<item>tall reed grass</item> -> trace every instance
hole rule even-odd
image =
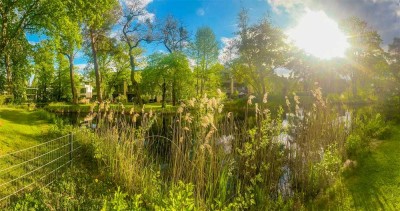
[[[238,116],[234,113],[223,111],[224,94],[219,91],[217,97],[204,96],[198,100],[194,98],[181,103],[174,116],[165,116],[135,108],[126,111],[122,104],[118,109],[110,109],[109,103],[104,103],[91,107],[91,114],[85,119],[95,126],[95,134],[90,139],[94,147],[94,153],[102,169],[131,195],[140,194],[143,201],[142,206],[151,209],[170,207],[201,210],[234,210],[285,209],[301,208],[306,201],[316,197],[339,178],[343,162],[346,158],[344,144],[349,131],[345,128],[345,122],[338,121],[339,114],[329,107],[328,103],[323,99],[321,89],[317,87],[313,92],[315,102],[312,108],[302,108],[301,101],[296,95],[286,97],[286,113],[282,107],[277,112],[276,118],[272,118],[271,111],[267,108],[268,94],[262,99],[255,99],[253,95],[248,98],[244,116]],[[251,107],[254,112],[248,112]]]

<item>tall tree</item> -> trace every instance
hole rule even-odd
[[[101,103],[103,99],[102,95],[101,82],[101,77],[99,68],[98,57],[98,47],[97,45],[100,40],[107,36],[116,22],[119,17],[118,13],[119,9],[119,5],[117,0],[95,0],[91,1],[83,1],[82,7],[85,12],[84,21],[86,28],[86,34],[91,47],[92,60],[94,68],[96,81],[96,85],[97,99]]]
[[[36,49],[34,57],[35,67],[35,74],[37,82],[38,90],[38,100],[44,102],[48,102],[51,95],[49,89],[52,83],[53,83],[55,70],[54,67],[54,47],[50,41],[46,40],[41,42],[40,44],[36,45]]]
[[[219,55],[219,61],[223,64],[225,68],[225,72],[228,76],[230,81],[230,87],[229,94],[230,92],[230,97],[232,97],[234,92],[234,69],[233,71],[234,65],[233,66],[234,62],[239,56],[238,49],[238,43],[240,42],[239,37],[235,37],[233,38],[224,38],[222,41],[224,45],[224,46]]]
[[[53,27],[50,31],[50,35],[55,41],[57,51],[62,54],[68,59],[69,65],[70,84],[72,97],[72,102],[77,105],[78,101],[78,93],[75,80],[75,70],[74,63],[75,57],[81,46],[82,42],[82,24],[84,13],[82,5],[78,2],[73,0],[67,0],[63,2],[63,8],[59,12],[58,18],[53,22]]]
[[[45,28],[47,28],[49,24],[54,19],[56,12],[60,7],[60,1],[46,0],[8,0],[6,1],[0,1],[0,56],[3,61],[6,74],[6,78],[9,89],[9,91],[13,92],[12,76],[11,59],[13,50],[13,46],[20,42],[23,38],[26,41],[25,33],[33,33],[38,32]],[[28,47],[28,45],[23,45],[24,47]]]
[[[187,29],[177,20],[171,15],[166,18],[166,19],[161,28],[161,41],[167,50],[171,54],[177,52],[182,52],[189,42],[189,34]],[[180,83],[177,77],[173,77],[172,86],[172,104],[175,106],[177,102],[178,94],[179,91],[176,86]],[[175,71],[180,71],[179,68],[175,68]],[[176,54],[177,56],[181,54]]]
[[[218,60],[218,43],[215,35],[211,28],[207,27],[202,27],[197,30],[194,41],[191,46],[191,52],[192,56],[196,61],[196,66],[195,70],[196,74],[196,87],[197,95],[203,95],[207,88],[207,82],[210,78],[216,76],[210,72],[210,68],[216,64]]]
[[[256,94],[261,97],[267,92],[267,80],[274,72],[276,68],[284,66],[286,63],[287,44],[285,42],[285,36],[279,29],[272,26],[268,19],[263,19],[256,24],[251,26],[248,25],[248,14],[246,10],[242,10],[239,16],[239,30],[238,35],[240,36],[239,49],[241,67],[236,72],[237,76],[246,82],[252,88],[253,88]]]
[[[347,52],[348,61],[348,65],[347,71],[352,83],[352,93],[353,97],[358,97],[358,91],[357,87],[360,85],[364,85],[364,86],[370,82],[367,77],[368,77],[374,74],[373,66],[376,61],[375,59],[382,55],[383,51],[380,46],[382,41],[377,31],[370,28],[365,21],[355,17],[353,17],[343,21],[341,26],[345,32],[348,36],[348,40],[350,47]]]
[[[160,31],[161,41],[169,53],[175,52],[178,51],[183,51],[183,50],[188,44],[190,40],[189,33],[185,26],[171,15],[169,15],[165,20],[162,26]]]
[[[157,53],[150,56],[148,65],[143,71],[143,81],[144,87],[152,94],[156,94],[161,93],[162,97],[162,107],[165,108],[166,104],[167,97],[168,91],[172,96],[172,101],[176,101],[181,98],[190,96],[192,88],[192,73],[190,69],[188,60],[185,55],[179,52],[168,54],[163,54]]]
[[[137,103],[142,104],[141,94],[139,85],[135,78],[136,68],[136,62],[137,62],[135,58],[134,49],[139,47],[139,44],[144,41],[149,42],[153,41],[153,24],[154,14],[148,12],[146,9],[147,5],[152,1],[144,0],[121,0],[122,14],[123,18],[122,25],[122,39],[127,45],[129,53],[131,70],[131,80],[135,95]]]

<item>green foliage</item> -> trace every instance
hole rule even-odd
[[[274,69],[284,65],[287,59],[285,56],[288,48],[284,40],[285,36],[282,31],[272,25],[268,19],[263,19],[256,24],[250,26],[248,23],[249,19],[247,10],[243,10],[239,15],[238,21],[239,31],[236,33],[240,36],[241,40],[238,46],[240,56],[235,66],[235,77],[239,80],[244,82],[252,88],[254,93],[259,97],[262,97],[266,92],[270,91],[267,86],[268,84],[267,79],[274,75]]]
[[[390,125],[387,124],[379,113],[375,113],[370,110],[364,111],[360,110],[356,115],[356,116],[352,121],[352,127],[354,128],[351,133],[347,139],[346,144],[346,148],[349,158],[355,158],[364,156],[370,150],[369,148],[371,140],[376,139],[384,139],[390,136]]]
[[[169,95],[173,104],[177,104],[178,100],[185,98],[188,98],[193,95],[193,75],[189,67],[189,63],[187,57],[181,53],[177,52],[176,53],[166,54],[162,54],[158,53],[151,55],[149,61],[149,65],[144,69],[142,73],[143,77],[142,84],[144,91],[151,95],[162,95],[164,99],[163,98],[164,103]]]
[[[203,96],[204,94],[215,90],[215,83],[221,75],[220,71],[224,68],[220,66],[216,66],[218,57],[218,43],[215,35],[212,29],[208,27],[202,27],[197,29],[194,42],[190,45],[190,53],[193,59],[194,58],[196,62],[196,66],[194,70],[196,82],[196,92],[198,96]]]
[[[172,211],[185,210],[189,211],[191,210],[195,210],[194,186],[194,185],[190,184],[186,184],[181,181],[178,181],[178,184],[172,186],[172,187],[169,191],[167,196],[161,201],[163,202],[162,206],[155,206],[156,210],[165,210]]]

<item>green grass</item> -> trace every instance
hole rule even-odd
[[[352,199],[353,199],[355,208],[365,210],[400,210],[400,125],[398,125],[393,127],[393,136],[388,140],[379,141],[377,140],[372,142],[371,147],[371,154],[362,160],[359,168],[355,169],[354,174],[348,177],[345,181]]]
[[[39,111],[29,111],[22,109],[7,107],[0,107],[0,155],[13,151],[29,147],[38,144],[44,140],[51,126],[48,120],[43,116],[43,112]]]
[[[81,112],[85,113],[90,112],[90,108],[91,104],[79,104],[77,105],[65,103],[50,103],[50,104],[44,107],[44,109],[51,112],[62,113],[70,113]],[[145,111],[145,112],[149,112],[151,108],[154,111],[159,112],[163,111],[163,108],[161,107],[161,103],[150,103],[144,105]],[[167,104],[165,110],[164,108],[164,112],[170,113],[174,113],[176,111],[177,107],[178,106],[173,106],[169,104]],[[124,104],[125,109],[128,113],[133,106],[133,104]],[[117,110],[120,108],[120,104],[112,104],[111,103],[110,108]],[[142,107],[138,106],[140,105],[135,105],[135,111],[141,111]],[[97,107],[93,110],[97,111]]]

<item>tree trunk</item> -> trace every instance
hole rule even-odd
[[[71,89],[73,98],[72,100],[73,104],[78,104],[78,95],[74,80],[74,57],[73,53],[69,55],[69,65],[70,73]]]
[[[177,102],[177,94],[176,85],[176,81],[174,78],[172,85],[172,100],[173,106],[175,106]]]
[[[166,85],[165,78],[162,85],[162,108],[165,108],[166,106],[166,89],[167,91]]]
[[[94,68],[95,70],[96,84],[97,100],[100,102],[102,102],[103,99],[102,98],[101,88],[100,75],[98,64],[97,56],[97,52],[96,45],[95,47],[96,41],[94,35],[93,30],[90,30],[91,44],[93,58]]]
[[[58,91],[59,89],[57,97],[57,101],[61,101],[62,92],[62,88],[61,73],[62,75],[61,70],[61,68],[58,68],[58,87],[59,85]]]
[[[234,93],[234,79],[232,74],[230,77],[230,97],[232,100]]]
[[[11,70],[10,57],[8,53],[6,51],[5,53],[5,64],[6,76],[7,84],[8,88],[7,86],[7,91],[8,93],[12,93],[12,79]]]
[[[134,95],[135,93],[136,103],[138,103],[141,107],[143,104],[143,102],[140,95],[141,94],[139,85],[135,78],[135,66],[134,57],[132,53],[132,48],[130,48],[129,53],[130,60],[131,72],[131,80],[133,87]]]

